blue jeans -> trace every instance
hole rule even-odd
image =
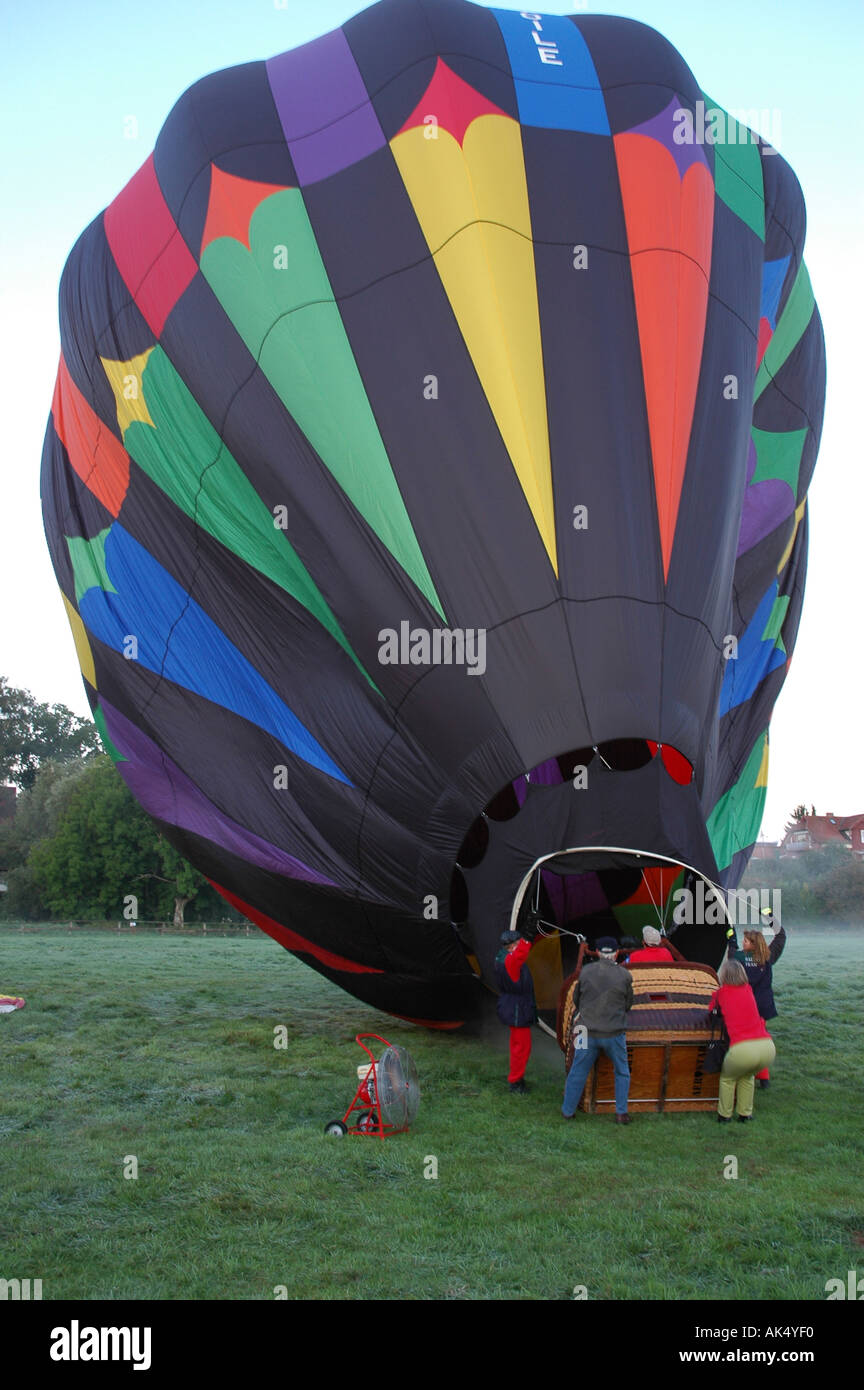
[[[618,1114],[627,1113],[630,1078],[626,1046],[626,1032],[608,1037],[587,1036],[587,1046],[583,1049],[576,1049],[571,1067],[565,1085],[562,1112],[565,1117],[571,1117],[578,1107],[587,1080],[599,1052],[603,1051],[610,1059],[614,1067],[615,1109]]]

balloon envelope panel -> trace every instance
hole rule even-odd
[[[805,575],[807,489],[818,445],[824,394],[823,336],[803,258],[804,201],[789,165],[706,96],[680,55],[656,31],[626,19],[497,11],[454,0],[386,0],[296,51],[208,76],[179,99],[144,166],[76,243],[61,281],[61,360],[42,461],[45,528],[95,718],[117,768],[150,816],[237,908],[306,962],[364,1000],[404,1017],[455,1027],[479,1007],[493,946],[527,866],[558,850],[594,845],[643,850],[733,886],[744,870],[765,801],[768,723],[795,642]],[[514,815],[493,818],[508,787]]]

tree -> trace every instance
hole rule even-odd
[[[778,860],[751,861],[742,880],[741,888],[755,887],[781,891],[783,921],[792,924],[813,924],[831,920],[857,922],[864,920],[864,862],[839,842]]]
[[[864,917],[864,863],[848,851],[841,851],[845,861],[836,865],[830,874],[825,877],[824,885],[820,885],[826,912],[831,918],[861,921]]]
[[[33,785],[18,797],[15,818],[0,825],[0,870],[9,871],[25,864],[33,847],[41,839],[50,838],[55,832],[68,793],[89,763],[79,758],[67,763],[48,761],[41,764]]]
[[[90,720],[82,719],[62,704],[54,705],[37,702],[29,691],[11,687],[5,677],[0,677],[0,781],[12,782],[22,790],[33,787],[40,766],[48,760],[63,763],[93,754],[99,750],[100,744],[96,728]]]
[[[106,754],[65,762],[43,761],[32,786],[21,794],[15,819],[0,826],[0,868],[6,876],[8,891],[0,896],[0,917],[40,921],[52,917],[109,920],[131,915],[144,920],[170,920],[182,928],[187,907],[194,903],[194,913],[209,920],[242,918],[179,853],[136,802]]]
[[[184,914],[186,905],[193,900],[200,890],[210,888],[205,878],[189,864],[165,838],[159,836],[159,854],[163,870],[162,881],[169,885],[173,895],[173,925],[178,928],[184,927]]]
[[[140,883],[159,868],[155,830],[143,810],[136,804],[106,754],[88,760],[77,776],[66,779],[57,789],[54,832],[34,845],[27,860],[35,882],[50,912],[66,917],[119,917],[128,896],[142,896],[136,916],[157,915]]]
[[[136,802],[106,754],[65,766],[44,764],[32,790],[22,796],[22,811],[9,838],[9,891],[2,909],[5,916],[119,919],[123,915],[148,920],[173,920],[176,926],[183,927],[185,908],[192,902],[211,919],[228,916],[239,919],[205,879],[175,849]]]
[[[803,803],[799,803],[792,811],[792,822],[799,822],[807,816],[807,808]]]
[[[7,890],[2,896],[2,914],[4,918],[37,922],[47,920],[49,913],[42,896],[41,890],[29,865],[25,864],[11,870],[6,876]]]

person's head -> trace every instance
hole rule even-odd
[[[599,937],[596,942],[596,949],[601,960],[615,961],[618,949],[618,943],[615,938],[607,937]]]
[[[661,934],[656,928],[650,925],[643,926],[642,935],[643,944],[647,947],[656,947],[660,945],[661,941]]]
[[[515,945],[521,939],[519,933],[508,930],[502,933],[499,939],[499,945],[509,947]]]
[[[766,964],[769,959],[769,951],[767,942],[759,929],[744,932],[742,942],[744,951],[752,955],[757,964],[761,966]]]
[[[746,970],[740,962],[730,958],[722,963],[718,973],[718,979],[721,986],[726,985],[736,987],[748,984]]]

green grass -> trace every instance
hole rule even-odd
[[[560,1119],[563,1061],[552,1040],[536,1033],[526,1098],[506,1092],[506,1031],[494,1029],[484,1039],[440,1035],[390,1019],[354,1001],[260,935],[230,939],[49,931],[0,934],[0,990],[25,995],[26,1009],[0,1018],[0,1234],[3,1277],[42,1278],[44,1299],[272,1299],[278,1285],[293,1299],[569,1299],[580,1284],[592,1299],[825,1299],[825,1281],[864,1267],[861,998],[864,963],[862,934],[795,933],[775,974],[781,1016],[772,1027],[779,1052],[772,1089],[758,1093],[753,1125],[720,1127],[711,1115],[640,1116],[627,1128],[603,1118]],[[357,1031],[376,1031],[407,1046],[417,1060],[423,1096],[415,1129],[392,1139],[325,1140],[323,1122],[345,1113],[363,1055],[352,1039]],[[738,1180],[723,1179],[725,1156],[737,1156]],[[138,1157],[138,1180],[122,1176],[127,1154]],[[286,1025],[289,1049],[273,1047],[274,1027]],[[427,1155],[438,1158],[438,1180],[423,1178]]]

